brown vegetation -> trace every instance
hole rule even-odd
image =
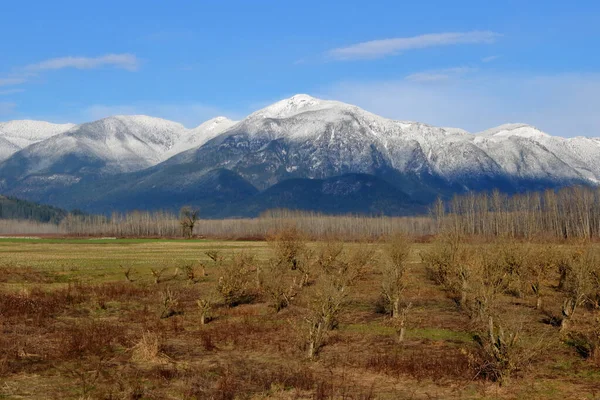
[[[382,241],[344,242],[332,239],[312,243],[299,229],[287,227],[283,232],[271,233],[267,244],[233,243],[227,250],[222,242],[203,243],[204,251],[193,241],[159,242],[147,252],[164,254],[172,243],[192,249],[195,259],[174,263],[154,262],[145,267],[132,260],[114,260],[114,271],[105,270],[93,279],[62,263],[55,269],[6,263],[0,269],[0,396],[46,398],[51,391],[58,398],[340,399],[451,398],[481,398],[493,393],[493,398],[571,398],[600,388],[597,381],[600,356],[599,262],[597,245],[587,242],[551,246],[509,239],[478,243],[466,240],[463,232],[446,233],[425,244],[415,243],[412,236],[390,235]]]

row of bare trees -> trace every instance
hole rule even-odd
[[[258,218],[228,219],[215,220],[202,218],[201,211],[185,206],[178,215],[162,211],[150,212],[136,211],[125,214],[114,213],[110,217],[94,215],[67,215],[59,225],[47,224],[39,228],[41,233],[49,232],[80,236],[155,237],[183,237],[202,236],[229,239],[251,238],[260,239],[267,237],[270,233],[294,226],[309,238],[318,239],[333,237],[343,240],[358,240],[403,234],[415,236],[431,235],[447,231],[459,232],[465,235],[491,237],[504,236],[530,239],[538,237],[557,239],[586,238],[600,238],[600,188],[593,188],[577,186],[556,190],[509,195],[496,191],[489,193],[469,193],[465,195],[457,195],[445,202],[439,199],[431,206],[430,216],[400,217],[373,217],[353,215],[341,216],[329,216],[316,213],[281,210],[268,211]],[[10,225],[15,232],[35,233],[30,226],[20,228],[22,223],[12,221]]]
[[[101,216],[67,216],[59,226],[61,233],[78,236],[152,237],[213,237],[227,239],[265,239],[269,234],[294,226],[309,238],[314,239],[333,237],[345,240],[357,240],[367,238],[374,238],[401,233],[413,235],[427,235],[433,233],[433,223],[431,218],[426,216],[415,217],[328,216],[315,213],[278,210],[266,213],[258,218],[232,219],[202,219],[201,210],[184,206],[179,215],[167,212],[133,212],[125,214],[114,213],[111,217]]]
[[[536,237],[561,238],[600,238],[600,188],[592,188],[580,186],[575,186],[557,190],[547,190],[543,192],[531,192],[509,196],[496,190],[491,193],[471,193],[464,195],[458,195],[448,202],[438,201],[431,207],[431,215],[435,222],[436,232],[453,231],[469,235],[523,237],[528,239]]]

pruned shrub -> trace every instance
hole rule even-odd
[[[396,236],[389,240],[385,247],[387,258],[383,264],[383,268],[382,287],[381,291],[383,297],[386,302],[386,308],[393,318],[399,318],[400,314],[402,295],[406,287],[407,260],[410,254],[411,244],[409,240],[404,236]]]
[[[302,269],[306,260],[305,256],[308,251],[305,238],[296,227],[292,227],[278,231],[276,234],[269,235],[267,239],[274,254],[274,259],[279,265],[292,270]]]
[[[536,356],[542,351],[543,340],[533,343],[526,343],[522,336],[523,332],[520,325],[513,323],[511,324],[505,323],[498,318],[489,317],[487,331],[473,337],[478,345],[478,351],[473,358],[473,363],[477,370],[479,375],[487,379],[498,382],[502,384],[506,383],[514,373],[521,370],[531,363]]]
[[[200,313],[200,321],[201,325],[204,325],[210,321],[212,317],[211,313],[212,311],[212,303],[210,300],[206,299],[199,299],[198,298],[197,303]]]
[[[162,319],[171,317],[182,313],[179,307],[179,300],[176,294],[169,288],[165,288],[160,294],[161,313],[160,316]]]
[[[233,254],[229,259],[217,259],[219,267],[219,279],[217,285],[217,291],[226,305],[232,307],[242,304],[251,302],[255,296],[255,292],[251,290],[251,273],[256,271],[256,267],[254,257],[245,253]]]
[[[262,288],[263,292],[267,297],[271,306],[278,312],[289,306],[291,302],[295,297],[301,288],[297,283],[296,279],[289,274],[286,270],[282,270],[281,265],[274,260],[270,260],[267,264],[263,271]]]
[[[575,348],[578,353],[584,358],[589,360],[599,367],[600,365],[600,318],[595,320],[595,323],[593,327],[584,331],[576,332],[569,332],[566,342]]]
[[[470,289],[469,284],[473,269],[471,264],[473,254],[472,249],[468,248],[462,243],[462,239],[460,235],[456,233],[446,233],[441,236],[439,240],[430,251],[421,254],[422,259],[427,267],[430,278],[436,283],[444,287],[450,296],[458,305],[462,310],[466,307],[468,295]]]
[[[565,296],[562,307],[562,314],[561,331],[565,332],[579,307],[590,301],[595,294],[597,290],[595,286],[595,273],[598,269],[598,266],[600,261],[596,252],[590,247],[586,247],[566,265],[563,285],[562,285]]]
[[[311,359],[315,358],[324,344],[327,337],[327,333],[338,326],[338,318],[347,300],[351,288],[362,275],[366,266],[372,258],[374,253],[372,248],[358,247],[347,255],[343,256],[343,246],[333,242],[328,242],[319,250],[317,260],[321,273],[311,295],[310,310],[305,319],[307,324],[307,356]]]

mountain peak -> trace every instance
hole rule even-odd
[[[299,104],[307,102],[317,102],[321,100],[306,94],[297,94],[286,100],[289,102]]]
[[[509,123],[503,125],[480,132],[476,135],[498,138],[515,136],[525,138],[538,138],[551,137],[547,134],[534,126],[522,123]]]
[[[63,132],[75,126],[75,124],[68,123],[60,124],[51,123],[46,121],[33,120],[29,120],[13,120],[5,122],[0,122],[0,134],[9,135],[14,134],[18,135],[25,132],[29,134],[40,132],[51,134],[55,132]]]
[[[234,121],[224,116],[218,116],[216,117],[208,120],[202,123],[196,127],[191,130],[196,131],[207,129],[207,128],[212,130],[211,127],[216,127],[225,124],[230,126],[236,123],[238,121]]]
[[[77,125],[71,124],[56,124],[44,121],[30,120],[11,120],[13,121],[0,122],[0,136],[2,144],[0,150],[0,160],[4,160],[17,151],[30,145],[50,138],[54,136],[68,131]]]
[[[186,136],[173,146],[168,153],[168,156],[172,156],[184,151],[192,149],[200,146],[219,135],[237,123],[237,121],[230,120],[229,118],[222,116],[218,116],[205,122],[194,128],[188,131]]]
[[[328,108],[342,103],[326,100],[319,99],[306,94],[298,94],[288,98],[277,102],[252,114],[251,117],[258,118],[276,118],[274,119],[288,118],[300,113],[317,109]]]

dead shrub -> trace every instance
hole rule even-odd
[[[103,359],[111,355],[118,347],[125,346],[128,339],[124,326],[115,321],[101,320],[89,320],[69,325],[60,332],[58,351],[60,359],[82,359],[93,356]]]
[[[132,349],[132,360],[141,363],[166,363],[170,361],[170,358],[164,354],[162,339],[157,333],[147,331],[142,336]]]
[[[170,288],[166,288],[161,292],[160,297],[161,311],[160,318],[163,319],[182,314],[182,312],[179,306],[179,300],[177,296]]]
[[[522,328],[521,324],[503,322],[498,318],[494,318],[490,316],[487,331],[474,336],[475,341],[478,345],[478,352],[472,355],[472,361],[474,366],[477,370],[477,375],[502,384],[506,383],[514,373],[519,371],[531,364],[533,360],[543,349],[543,340],[539,340],[534,342],[524,340]]]
[[[282,269],[280,264],[271,259],[263,270],[262,281],[262,291],[268,298],[270,305],[278,312],[289,306],[291,302],[296,296],[301,286],[296,283],[296,279],[289,274],[285,269]]]
[[[256,270],[254,257],[245,253],[239,253],[231,256],[228,260],[220,259],[219,264],[219,278],[217,286],[217,291],[226,305],[232,307],[242,304],[249,303],[254,299],[256,293],[251,290],[251,281],[250,274]]]
[[[52,318],[59,313],[84,302],[88,299],[88,294],[85,288],[80,285],[70,285],[66,288],[48,292],[36,287],[32,288],[31,290],[19,293],[0,293],[0,317],[7,318],[21,318],[48,319]]]
[[[201,344],[202,342],[202,347],[207,351],[213,351],[218,348],[217,347],[214,343],[213,338],[213,333],[209,331],[202,331],[200,334]]]
[[[113,283],[108,283],[96,285],[89,285],[84,288],[84,290],[99,301],[105,302],[112,301],[137,301],[155,294],[156,289],[146,286],[128,284],[123,282],[111,282]]]
[[[192,264],[187,264],[182,267],[183,273],[188,282],[194,284],[200,282],[206,275],[205,267],[202,265],[196,266]]]
[[[444,348],[440,349],[404,349],[390,353],[378,353],[371,356],[365,361],[364,367],[369,370],[379,373],[383,373],[395,377],[408,376],[419,381],[426,379],[432,379],[436,382],[447,380],[457,381],[468,380],[475,375],[470,359],[467,353],[463,350],[451,348]]]
[[[570,345],[573,346],[578,353],[584,358],[589,360],[599,367],[600,365],[600,319],[597,319],[594,327],[585,331],[575,332],[569,332],[566,342]]]
[[[586,303],[591,301],[597,290],[595,286],[595,274],[598,270],[600,263],[598,255],[590,246],[585,248],[566,265],[563,285],[563,290],[565,297],[562,307],[562,312],[561,331],[566,332],[570,323],[579,307]]]
[[[188,385],[186,397],[200,399],[229,399],[252,398],[272,395],[284,389],[288,390],[293,389],[305,391],[313,390],[318,386],[319,382],[314,373],[306,366],[299,364],[275,365],[254,360],[235,359],[226,365],[202,371],[196,371]]]

